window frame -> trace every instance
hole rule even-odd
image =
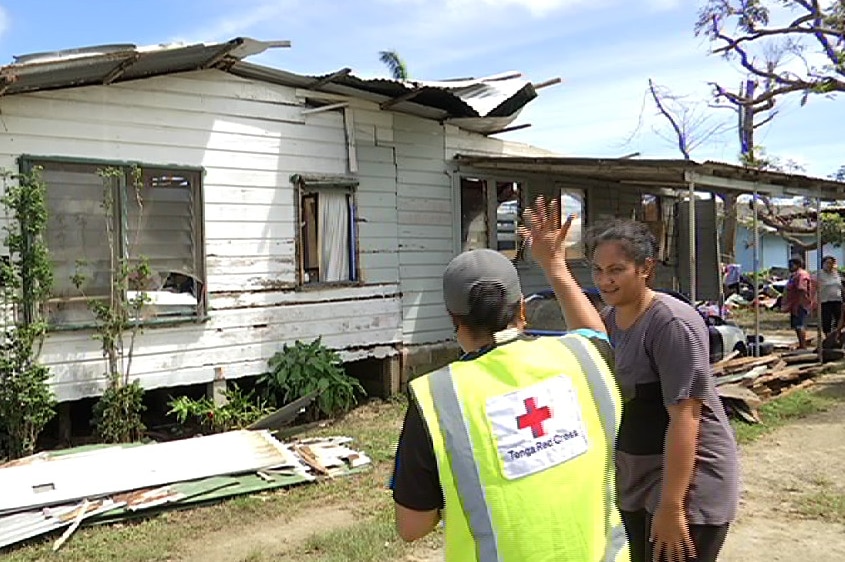
[[[290,177],[290,181],[294,186],[294,213],[295,217],[294,230],[296,271],[296,290],[302,291],[361,286],[365,284],[363,277],[360,259],[360,239],[358,197],[359,182],[357,178],[346,176],[331,176],[295,174]],[[312,194],[317,193],[317,210],[319,214],[319,192],[329,190],[344,191],[351,202],[349,209],[349,254],[351,279],[338,281],[323,281],[305,282],[304,241],[302,234],[303,225],[302,206],[303,200]]]
[[[127,193],[127,185],[126,179],[129,169],[134,166],[145,172],[171,172],[191,174],[196,178],[196,185],[192,192],[194,218],[193,233],[195,239],[194,256],[197,272],[197,276],[203,284],[194,314],[159,318],[155,317],[141,320],[140,325],[147,327],[201,323],[208,320],[208,300],[205,225],[204,183],[205,167],[163,164],[153,164],[140,162],[78,157],[55,156],[32,154],[22,154],[17,159],[18,169],[23,173],[30,173],[34,167],[46,164],[63,164],[106,168],[111,167],[123,169],[125,172],[116,188],[117,192],[114,200],[121,206],[121,213],[115,213],[116,236],[119,242],[118,257],[126,252],[124,230],[127,226],[120,217],[125,209]],[[96,327],[96,321],[67,324],[56,324],[48,321],[48,331],[53,332],[78,331],[89,330]],[[47,302],[62,302],[70,299],[51,296]]]
[[[497,185],[505,183],[513,183],[518,184],[519,188],[517,199],[517,228],[514,233],[516,241],[515,256],[509,260],[516,266],[526,263],[526,259],[523,248],[518,235],[518,228],[522,223],[522,214],[527,204],[526,197],[529,187],[529,183],[527,179],[521,176],[509,176],[497,174],[478,174],[467,171],[458,172],[456,182],[457,192],[455,198],[455,215],[458,219],[455,223],[456,249],[459,254],[464,250],[464,244],[462,228],[463,212],[463,205],[462,200],[464,180],[476,180],[484,182],[484,195],[486,234],[487,242],[485,248],[495,250],[506,255],[498,248],[499,244],[498,227],[498,208]]]
[[[561,222],[565,221],[567,215],[563,213],[562,202],[563,197],[567,194],[571,195],[576,194],[580,200],[581,206],[581,210],[578,216],[580,220],[580,228],[579,255],[575,256],[567,256],[567,261],[578,262],[588,262],[586,233],[589,225],[588,219],[589,213],[590,188],[586,187],[577,187],[569,185],[555,185],[555,189],[557,193],[558,204],[561,211]]]

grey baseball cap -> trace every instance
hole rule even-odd
[[[476,249],[464,252],[453,258],[447,267],[443,276],[443,284],[444,298],[447,310],[453,314],[460,316],[470,314],[470,292],[474,286],[488,284],[500,286],[505,292],[506,304],[518,304],[522,297],[521,285],[517,271],[513,264],[502,253],[489,249]]]

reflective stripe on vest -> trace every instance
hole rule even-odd
[[[454,386],[451,369],[447,366],[429,375],[429,389],[453,475],[461,506],[476,544],[478,562],[501,562],[497,539],[471,443],[470,433],[462,407]],[[607,443],[608,487],[606,497],[606,541],[604,562],[613,562],[627,543],[623,525],[610,526],[610,518],[615,509],[611,476],[614,469],[612,463],[618,425],[614,399],[599,366],[579,336],[565,336],[558,339],[576,357],[587,379],[594,400],[597,405],[602,426],[605,432]]]
[[[613,462],[618,423],[614,398],[605,378],[587,346],[589,344],[580,338],[563,336],[558,340],[563,344],[575,355],[585,374],[594,400],[598,408],[603,427],[605,431],[608,448],[607,459],[607,469],[610,476],[615,469]],[[626,543],[626,536],[624,527],[621,523],[614,526],[609,522],[615,508],[614,496],[615,491],[609,476],[606,497],[606,535],[608,540],[605,551],[604,562],[613,562]]]
[[[454,387],[450,368],[446,367],[431,374],[429,383],[432,400],[451,465],[455,483],[462,506],[477,546],[479,562],[501,562],[491,515],[484,495],[484,491],[471,444],[469,429],[466,425],[464,413]]]

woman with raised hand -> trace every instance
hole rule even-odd
[[[649,285],[656,265],[657,242],[646,224],[628,220],[618,220],[593,228],[587,238],[588,256],[591,262],[593,280],[607,306],[602,314],[614,351],[616,380],[624,400],[622,420],[615,454],[617,499],[628,537],[632,562],[677,561],[715,562],[738,507],[738,453],[734,434],[718,396],[710,370],[708,329],[702,317],[689,305],[672,296],[654,291]],[[527,223],[558,220],[547,228],[560,228],[560,219],[549,213],[542,198],[524,214]],[[545,270],[549,261],[537,260]]]

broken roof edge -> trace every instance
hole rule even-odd
[[[238,37],[222,43],[175,43],[139,47],[133,44],[102,45],[36,53],[17,56],[14,63],[0,67],[0,95],[11,95],[39,91],[108,84],[165,75],[208,69],[218,69],[243,78],[373,101],[394,110],[443,123],[454,118],[468,120],[458,126],[474,133],[489,134],[507,126],[515,120],[523,107],[538,96],[534,85],[519,72],[511,71],[479,78],[432,81],[400,81],[378,78],[366,79],[353,76],[350,69],[322,76],[307,76],[271,67],[243,62],[244,58],[262,53],[271,48],[291,46],[289,41],[260,41],[246,37]]]
[[[605,181],[622,184],[662,186],[686,189],[692,183],[700,191],[768,194],[778,196],[819,196],[827,200],[845,199],[845,182],[791,173],[752,169],[738,165],[711,161],[699,162],[681,159],[653,159],[590,157],[522,156],[457,154],[454,159],[460,164],[473,167],[507,169],[539,173],[559,174],[578,179]]]
[[[504,100],[483,117],[473,107],[455,94],[445,89],[438,90],[427,86],[421,90],[438,93],[442,97],[448,97],[450,108],[444,109],[443,104],[424,103],[416,96],[410,96],[417,91],[408,89],[399,82],[391,79],[372,79],[368,81],[351,75],[349,69],[319,76],[304,75],[285,70],[244,61],[238,61],[225,71],[242,78],[313,91],[316,95],[320,93],[359,99],[380,105],[382,110],[388,110],[384,105],[389,105],[389,111],[413,115],[426,119],[452,124],[461,129],[480,134],[490,134],[508,125],[518,118],[521,109],[538,96],[530,82],[523,85],[512,95]],[[502,112],[505,107],[512,107],[517,99],[512,115],[496,116],[493,112]],[[336,80],[329,78],[336,76]]]

